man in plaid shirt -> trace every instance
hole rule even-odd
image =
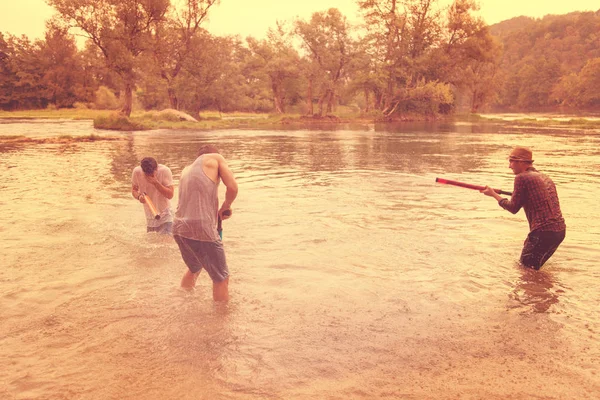
[[[529,224],[530,232],[525,241],[520,260],[523,265],[538,270],[552,255],[565,238],[566,228],[565,222],[561,212],[555,185],[549,177],[537,171],[533,166],[532,151],[523,147],[515,147],[509,157],[509,167],[516,176],[514,182],[514,190],[510,200],[503,198],[487,185],[481,192],[496,199],[501,207],[515,214],[523,207]]]

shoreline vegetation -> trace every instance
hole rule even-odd
[[[240,129],[279,129],[286,127],[332,126],[346,124],[366,125],[411,122],[448,122],[489,123],[513,126],[551,128],[600,129],[600,118],[589,118],[574,116],[562,116],[542,115],[538,117],[506,118],[476,114],[458,114],[447,116],[408,115],[390,120],[384,120],[375,115],[367,115],[356,112],[344,111],[319,117],[299,114],[275,114],[242,112],[222,113],[215,111],[200,112],[197,118],[176,110],[150,111],[137,111],[127,117],[112,110],[68,109],[43,109],[39,110],[0,111],[0,121],[49,119],[68,120],[93,120],[95,129],[118,131],[134,131],[164,129],[187,130]],[[103,140],[101,136],[92,135],[70,138],[75,141]],[[13,140],[18,141],[19,136],[15,136]]]

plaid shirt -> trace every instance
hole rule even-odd
[[[565,222],[560,209],[559,201],[555,185],[551,179],[530,166],[525,172],[519,174],[515,177],[513,194],[510,200],[504,198],[498,201],[499,205],[515,215],[523,206],[527,219],[529,223],[530,231],[551,231],[556,232],[566,230]]]

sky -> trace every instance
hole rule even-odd
[[[275,26],[277,20],[290,21],[296,18],[309,19],[312,13],[337,7],[351,22],[357,23],[361,21],[355,0],[221,0],[221,4],[211,9],[209,13],[209,21],[203,26],[215,35],[239,34],[244,38],[248,36],[263,38],[268,28]],[[600,7],[600,0],[577,0],[559,1],[537,0],[480,0],[480,15],[489,25],[521,15],[540,18],[548,14],[563,14],[574,11],[597,11]],[[31,39],[42,38],[45,30],[45,21],[53,15],[53,9],[43,0],[0,0],[0,32],[8,33],[19,36],[24,34]],[[441,4],[447,4],[452,0],[441,0]]]

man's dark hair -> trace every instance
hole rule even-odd
[[[198,156],[200,156],[204,154],[217,153],[219,153],[219,150],[214,145],[208,144],[207,145],[203,145],[199,150],[198,152]]]
[[[154,158],[150,157],[147,157],[141,160],[141,167],[144,173],[148,175],[150,175],[156,170],[158,166],[157,162]]]

